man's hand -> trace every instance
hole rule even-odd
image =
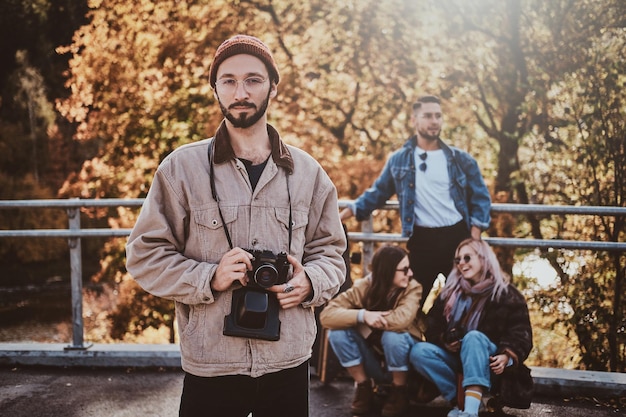
[[[475,226],[472,226],[470,231],[471,237],[475,240],[481,240],[481,235],[482,231],[479,227]]]
[[[247,271],[252,269],[251,259],[253,258],[252,254],[238,247],[232,249],[223,256],[218,265],[210,284],[213,291],[224,291],[230,287],[234,281],[239,281],[243,286],[247,286],[248,280]]]
[[[354,215],[352,211],[349,207],[345,207],[340,213],[340,218],[342,222],[348,219]]]
[[[282,309],[286,309],[298,306],[306,300],[312,292],[312,285],[309,279],[306,275],[303,265],[294,257],[290,255],[287,255],[287,259],[293,267],[293,277],[285,284],[278,284],[268,288],[267,290],[275,293]]]

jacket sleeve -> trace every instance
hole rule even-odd
[[[303,307],[321,306],[337,294],[346,277],[346,265],[343,255],[347,246],[347,238],[339,216],[337,191],[331,180],[320,167],[318,173],[317,184],[309,212],[305,243],[302,263],[306,273],[311,282],[313,290],[313,296],[310,301],[303,303]]]
[[[156,296],[188,304],[212,303],[214,299],[209,282],[216,265],[197,261],[183,255],[185,248],[185,231],[189,222],[189,212],[177,197],[161,168],[157,171],[136,223],[130,235],[126,248],[127,261],[126,266],[128,271],[143,289]]]
[[[354,214],[358,221],[363,221],[376,209],[384,205],[388,199],[396,193],[394,179],[392,173],[392,160],[395,154],[393,154],[387,161],[380,175],[375,181],[373,185],[365,191],[362,195],[358,197],[354,204],[356,210]]]
[[[467,178],[467,186],[466,190],[467,196],[467,201],[471,225],[478,227],[483,230],[488,229],[491,219],[490,215],[491,205],[491,198],[478,164],[475,159],[465,152],[461,157],[461,167]]]
[[[333,330],[347,329],[356,326],[358,323],[357,319],[358,313],[363,307],[363,298],[369,286],[368,278],[364,278],[356,280],[352,287],[338,295],[329,302],[320,313],[320,322],[323,327]]]
[[[400,332],[406,331],[414,321],[420,308],[420,304],[422,293],[422,286],[415,280],[411,280],[408,287],[403,292],[394,308],[386,318],[388,325],[387,330],[391,331]]]
[[[502,304],[508,311],[507,315],[508,319],[499,341],[498,348],[499,353],[507,353],[512,357],[516,364],[524,362],[530,353],[533,346],[532,327],[530,322],[529,313],[526,301],[524,297],[513,285],[509,285],[507,298]]]

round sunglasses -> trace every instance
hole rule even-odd
[[[461,261],[464,261],[464,263],[468,263],[471,261],[472,257],[471,255],[465,255],[462,257],[455,257],[454,260],[455,264],[457,265],[461,264]]]

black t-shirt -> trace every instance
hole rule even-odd
[[[253,165],[251,161],[241,158],[239,158],[244,164],[248,173],[249,179],[251,183],[253,191],[254,190],[266,165],[269,158],[262,163],[257,165]]]

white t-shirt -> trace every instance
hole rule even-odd
[[[459,222],[463,219],[462,215],[458,212],[450,195],[450,180],[447,165],[447,161],[443,150],[426,151],[416,146],[415,154],[416,174],[415,183],[416,201],[415,210],[416,220],[415,225],[430,228],[451,226]],[[424,162],[427,168],[423,171],[420,167]],[[426,153],[426,157],[424,160],[419,156]]]

